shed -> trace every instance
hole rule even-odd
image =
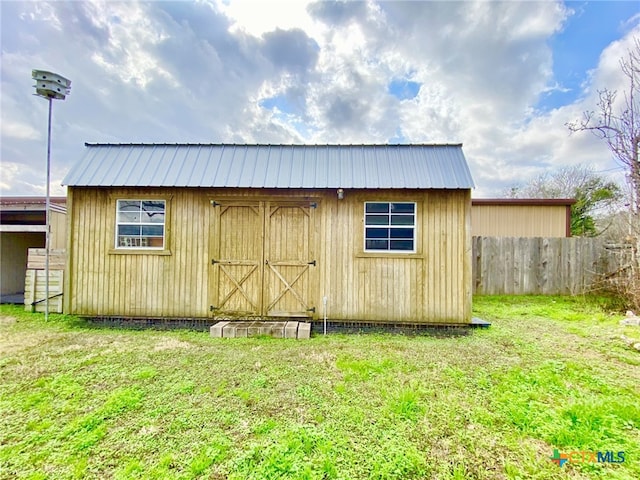
[[[86,144],[85,154],[66,176],[70,217],[68,265],[65,289],[65,313],[102,317],[220,319],[294,317],[316,320],[323,317],[326,297],[326,314],[331,321],[397,323],[470,324],[472,293],[470,216],[472,179],[460,145],[248,145],[226,144]]]

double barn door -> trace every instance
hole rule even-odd
[[[238,201],[214,201],[211,269],[212,285],[210,313],[217,318],[258,317],[312,317],[316,311],[313,304],[316,266],[313,244],[315,203],[306,202]]]

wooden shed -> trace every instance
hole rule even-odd
[[[86,154],[68,174],[69,249],[65,291],[65,313],[102,317],[218,319],[296,317],[319,320],[325,310],[331,321],[396,323],[465,324],[471,323],[471,241],[470,220],[472,179],[460,145],[240,145],[218,144],[86,144]]]

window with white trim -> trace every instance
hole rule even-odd
[[[416,203],[412,202],[365,202],[365,228],[364,239],[366,252],[387,252],[414,253],[416,242],[415,234],[416,230]]]
[[[165,200],[157,200],[117,200],[116,241],[116,249],[165,249],[165,222],[166,204]]]

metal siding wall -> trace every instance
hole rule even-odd
[[[566,237],[567,207],[563,205],[558,206],[542,205],[534,206],[512,205],[474,205],[472,209],[472,235],[477,236],[529,237]]]

